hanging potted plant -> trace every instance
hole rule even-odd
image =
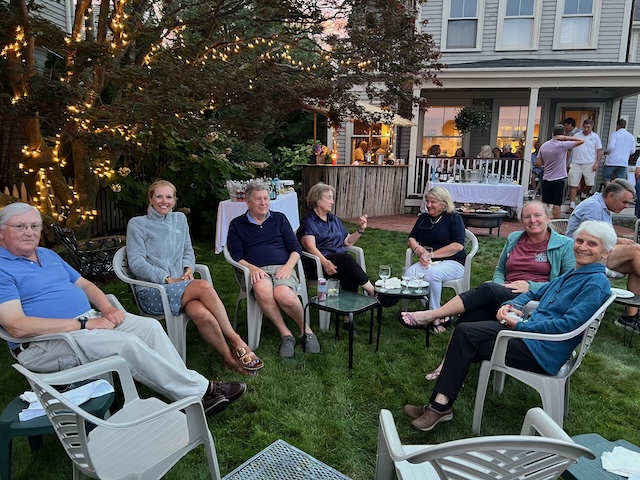
[[[491,128],[492,114],[490,107],[485,104],[474,104],[468,106],[462,107],[454,118],[455,128],[463,134],[465,134],[474,130],[481,131],[486,131]]]

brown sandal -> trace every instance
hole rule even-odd
[[[252,352],[244,347],[240,347],[240,348],[236,350],[236,356],[239,362],[243,369],[250,371],[256,371],[262,368],[264,365],[261,359],[260,359]]]

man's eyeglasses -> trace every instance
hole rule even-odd
[[[43,226],[42,224],[17,224],[13,225],[9,224],[5,224],[5,225],[16,229],[18,232],[23,233],[29,228],[33,231],[35,232],[39,232],[42,230]]]

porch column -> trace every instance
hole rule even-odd
[[[613,101],[610,121],[609,132],[610,133],[615,131],[617,126],[617,120],[619,119],[621,110],[621,106],[622,98],[615,98]],[[608,148],[608,140],[606,146]]]
[[[528,191],[529,181],[531,169],[531,150],[533,146],[533,141],[536,116],[536,112],[539,94],[539,87],[532,87],[530,90],[530,96],[528,109],[527,130],[526,129],[524,156],[523,167],[521,178],[521,184],[525,192]]]
[[[636,98],[636,108],[634,120],[633,125],[633,132],[632,132],[637,143],[637,140],[640,135],[640,96],[639,94]]]
[[[408,176],[405,195],[405,200],[414,191],[414,187],[416,174],[416,166],[417,162],[416,158],[418,149],[418,144],[422,143],[418,133],[418,129],[421,124],[420,117],[420,109],[419,105],[414,105],[412,111],[412,115],[411,119],[415,125],[410,128],[410,142],[409,157],[406,159],[409,166],[408,171]],[[420,88],[413,88],[413,97],[420,97],[421,92]]]

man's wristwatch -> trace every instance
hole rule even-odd
[[[81,316],[76,319],[80,322],[80,329],[86,329],[86,324],[88,320],[88,317],[84,316]]]

